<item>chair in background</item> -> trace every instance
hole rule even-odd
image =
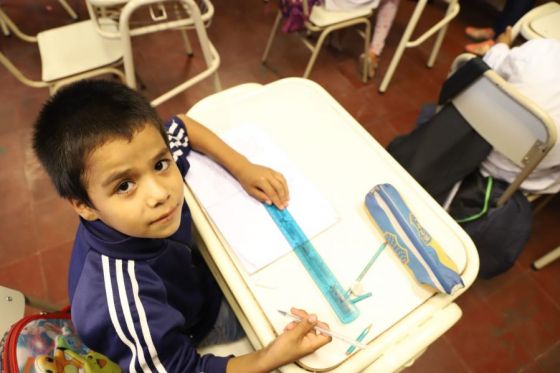
[[[40,54],[42,75],[39,81],[28,78],[0,51],[0,63],[6,67],[16,78],[24,84],[37,88],[48,87],[51,94],[64,85],[82,79],[109,74],[117,75],[124,83],[125,77],[122,71],[116,67],[122,63],[122,48],[119,40],[105,39],[96,32],[94,25],[91,21],[84,21],[40,32],[35,36],[31,36],[24,33],[19,29],[0,7],[0,18],[13,33],[21,40],[32,43],[37,43]]]
[[[24,316],[25,310],[25,305],[45,312],[53,312],[57,311],[61,308],[44,300],[43,300],[24,294],[18,290],[2,286],[0,286],[0,315],[3,315],[0,319],[0,336],[3,336],[15,322],[19,321]]]
[[[131,88],[136,88],[136,81],[132,50],[131,37],[169,30],[181,30],[188,54],[192,55],[192,48],[185,30],[195,29],[206,65],[206,69],[151,101],[152,106],[158,105],[206,78],[212,77],[215,90],[220,92],[221,86],[217,72],[220,62],[220,58],[216,50],[208,38],[206,28],[210,23],[215,10],[209,0],[146,0],[86,0],[88,11],[98,33],[108,39],[116,40],[120,39],[122,43],[126,82]],[[149,9],[149,17],[147,21],[142,16],[136,17],[140,8]],[[130,21],[134,14],[136,20]],[[170,14],[174,14],[175,18],[173,20]]]
[[[0,335],[3,336],[10,329],[11,325],[18,321],[24,315],[25,307],[25,298],[23,294],[16,290],[2,286],[0,286],[0,309],[2,316],[0,319]]]
[[[520,34],[527,40],[538,38],[551,38],[560,39],[560,4],[556,2],[549,2],[535,8],[526,14],[513,26],[512,37],[514,39]],[[531,267],[536,271],[548,265],[560,257],[560,245],[533,262]],[[549,196],[543,197],[543,201],[536,205],[535,212],[539,210],[555,196],[550,194]]]
[[[91,19],[95,22],[98,32],[102,35],[108,38],[117,38],[120,36],[112,29],[111,25],[118,21],[121,12],[123,8],[129,0],[86,0],[86,5]],[[162,2],[149,7],[149,12],[152,22],[167,21],[171,12],[177,20],[182,18],[182,12],[189,12],[183,5],[182,10],[179,3],[167,4]],[[210,25],[214,14],[214,8],[212,3],[208,0],[197,0],[194,2],[198,5],[200,12],[202,21],[207,29]],[[191,44],[186,31],[194,28],[194,22],[191,22],[182,27],[178,28],[184,40],[187,53],[190,57],[193,55]],[[142,26],[131,29],[131,36],[137,36],[147,33],[154,32],[148,29],[149,23]]]
[[[525,14],[513,27],[513,34],[516,35],[519,33],[527,40],[538,38],[549,38],[560,39],[560,4],[556,2],[548,2],[531,10],[531,11]]]
[[[220,84],[217,72],[220,62],[219,55],[208,39],[199,9],[193,0],[130,0],[120,10],[118,23],[110,19],[104,20],[103,27],[104,32],[112,37],[106,37],[98,32],[97,25],[92,19],[38,33],[36,38],[22,33],[0,8],[0,17],[21,40],[38,43],[41,56],[42,70],[42,81],[35,81],[27,78],[11,62],[4,54],[0,52],[0,61],[20,82],[33,87],[49,87],[51,95],[61,86],[77,80],[108,74],[114,74],[130,87],[136,89],[136,82],[131,40],[131,31],[136,31],[136,35],[194,26],[198,36],[206,65],[206,69],[153,100],[151,104],[156,106],[204,79],[213,75],[216,90],[220,90]],[[166,19],[161,23],[150,23],[138,29],[130,30],[130,18],[137,9],[156,3],[179,3],[188,13],[188,17],[171,20]],[[124,64],[124,72],[117,67]]]
[[[334,31],[362,24],[364,25],[363,38],[364,36],[364,53],[366,56],[369,46],[369,40],[371,33],[371,24],[369,20],[373,13],[373,9],[361,9],[345,11],[327,11],[324,6],[318,5],[312,6],[310,10],[307,0],[302,1],[305,33],[300,39],[311,52],[311,56],[303,75],[304,78],[308,78],[315,63],[316,59],[327,36]],[[262,57],[262,63],[265,64],[278,28],[282,19],[282,12],[279,10],[272,29],[268,39],[266,47]],[[309,41],[308,35],[312,33],[320,33],[315,44]],[[362,78],[363,82],[367,82],[367,65],[363,63]]]
[[[552,148],[556,142],[557,136],[556,126],[552,118],[528,97],[524,95],[506,81],[494,71],[489,69],[451,100],[452,104],[471,127],[495,149],[520,168],[520,172],[498,200],[497,206],[503,205],[513,194]],[[454,70],[475,56],[470,54],[464,54],[457,57],[453,65]]]
[[[443,0],[448,3],[446,12],[443,18],[422,34],[416,40],[410,40],[428,0],[418,0],[415,8],[408,23],[381,83],[379,90],[382,93],[386,91],[389,84],[404,52],[405,48],[410,48],[417,47],[437,32],[437,36],[429,58],[427,64],[429,68],[433,67],[438,54],[449,23],[459,14],[460,6],[458,0]]]

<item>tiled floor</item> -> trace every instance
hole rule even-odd
[[[415,372],[560,372],[560,260],[540,272],[531,271],[530,262],[560,243],[560,238],[554,224],[558,221],[558,197],[536,216],[531,240],[515,266],[506,274],[491,280],[480,280],[457,300],[464,313],[460,321],[431,347],[408,371]],[[25,87],[0,67],[0,284],[19,289],[29,294],[63,305],[67,302],[65,284],[69,254],[77,219],[66,202],[58,199],[30,149],[32,123],[43,101],[48,98],[48,90]],[[345,47],[342,51],[327,48],[321,53],[311,78],[324,87],[384,146],[395,136],[411,129],[421,104],[434,100],[453,58],[460,53],[466,40],[462,33],[466,24],[490,24],[494,11],[475,1],[463,1],[461,14],[450,27],[436,66],[431,71],[425,67],[431,43],[406,52],[387,93],[377,93],[380,75],[365,85],[361,83],[357,72],[360,41],[352,32],[342,36]],[[224,88],[246,82],[268,83],[280,78],[302,74],[308,57],[307,51],[294,36],[279,35],[269,58],[269,68],[261,66],[260,57],[275,15],[274,0],[267,5],[259,0],[213,0],[217,12],[208,33],[222,57],[220,76]],[[151,99],[182,77],[200,68],[200,52],[191,60],[185,57],[178,32],[136,38],[134,46],[138,72],[148,88],[143,92]],[[24,31],[31,33],[71,22],[55,0],[0,0],[2,7]],[[40,76],[39,59],[36,47],[11,37],[0,36],[0,50],[28,75],[36,79]],[[211,82],[204,82],[158,108],[162,117],[187,110],[191,105],[212,92]],[[389,36],[380,69],[383,74],[414,6],[414,1],[403,0],[394,27]],[[421,30],[442,13],[443,6],[436,1],[429,5],[421,22]],[[83,1],[70,2],[83,18],[88,16]]]

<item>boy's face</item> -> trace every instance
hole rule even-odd
[[[89,221],[99,219],[109,226],[129,236],[147,238],[165,238],[176,232],[180,224],[182,205],[184,201],[182,176],[174,161],[170,152],[159,131],[153,125],[146,125],[143,129],[136,133],[130,142],[125,139],[111,140],[94,150],[86,160],[86,189],[94,207],[90,207],[80,202],[72,201],[74,207],[82,217]]]

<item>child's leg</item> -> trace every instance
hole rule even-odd
[[[373,52],[377,57],[381,54],[385,44],[385,41],[393,23],[398,7],[400,0],[381,0],[378,7],[374,31],[370,48],[370,52]]]
[[[230,306],[225,300],[222,300],[217,318],[213,328],[205,338],[197,345],[200,347],[230,342],[238,340],[245,336],[245,333]]]

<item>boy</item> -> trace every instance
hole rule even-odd
[[[69,201],[81,218],[70,263],[68,290],[72,307],[72,318],[80,336],[89,347],[106,355],[127,371],[190,372],[266,372],[305,356],[330,341],[330,337],[314,334],[314,325],[327,326],[302,310],[291,309],[306,321],[289,324],[281,335],[264,349],[240,357],[199,356],[195,346],[238,339],[243,333],[198,252],[190,249],[193,245],[190,213],[183,196],[183,179],[189,168],[187,156],[191,148],[211,156],[237,178],[247,192],[263,202],[284,208],[288,200],[288,188],[282,175],[268,168],[251,163],[203,126],[183,115],[175,117],[163,127],[155,111],[141,95],[120,84],[99,80],[78,82],[61,90],[45,104],[35,125],[34,148],[60,195]]]

